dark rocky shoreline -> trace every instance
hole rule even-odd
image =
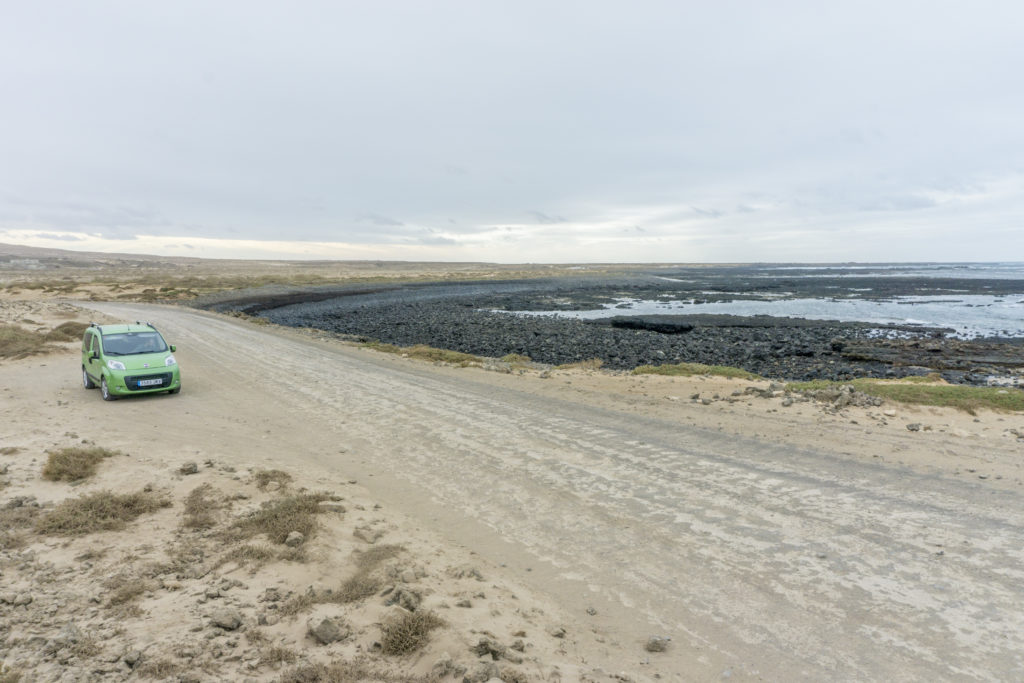
[[[1024,367],[1024,338],[964,340],[949,337],[947,329],[755,316],[707,315],[622,316],[589,321],[549,316],[522,315],[513,312],[593,309],[621,298],[668,299],[686,296],[715,301],[763,297],[765,292],[784,292],[790,296],[828,296],[870,288],[872,296],[976,292],[994,294],[1024,291],[1024,282],[1009,280],[874,277],[764,278],[755,267],[731,268],[688,269],[683,273],[593,278],[571,278],[455,283],[427,283],[242,292],[198,303],[201,307],[257,314],[279,324],[313,328],[400,345],[423,344],[496,358],[515,352],[554,366],[599,357],[607,368],[627,370],[639,365],[687,362],[735,366],[770,378],[847,380],[857,377],[899,377],[937,372],[953,383],[984,384],[991,378],[1018,375]],[[889,338],[878,336],[881,327]]]

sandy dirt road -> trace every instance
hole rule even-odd
[[[138,430],[206,452],[216,439],[265,444],[287,465],[341,471],[357,476],[376,496],[505,568],[579,617],[577,629],[593,632],[588,650],[616,670],[640,668],[646,637],[655,633],[673,638],[669,651],[651,655],[663,677],[680,680],[754,679],[777,680],[1008,680],[1024,678],[1024,511],[1020,491],[887,462],[840,457],[834,448],[799,448],[640,414],[631,415],[552,394],[518,390],[491,373],[440,368],[178,308],[123,304],[88,304],[111,317],[153,320],[179,349],[184,389],[179,397],[125,401],[96,410],[135,423]]]

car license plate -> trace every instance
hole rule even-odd
[[[160,377],[155,379],[144,379],[138,381],[138,386],[149,386],[160,385],[164,382]]]

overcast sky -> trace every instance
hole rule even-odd
[[[506,262],[1024,260],[1024,2],[819,2],[552,1],[194,2],[0,0],[0,241],[62,248],[222,257],[483,260]]]

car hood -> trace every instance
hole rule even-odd
[[[168,355],[167,351],[158,353],[121,356],[114,356],[110,358],[123,362],[128,371],[145,370],[165,369],[165,360]]]

